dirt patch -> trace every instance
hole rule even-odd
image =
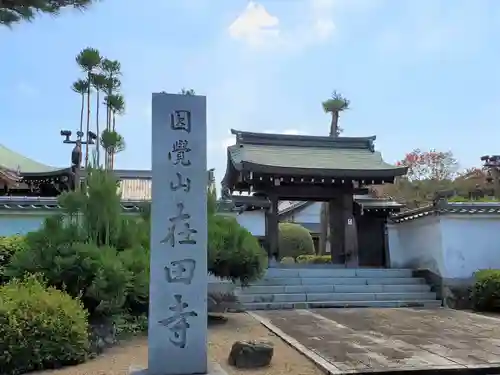
[[[212,360],[218,363],[231,375],[318,375],[323,374],[313,363],[289,346],[246,313],[226,314],[228,320],[225,324],[215,325],[209,328],[209,355]],[[112,348],[103,355],[82,365],[55,370],[35,373],[35,375],[128,375],[130,367],[147,367],[147,338],[136,338],[119,347]],[[238,340],[255,340],[264,339],[273,342],[275,347],[274,356],[270,367],[258,370],[239,370],[227,365],[227,358],[233,343]]]
[[[241,312],[240,314],[227,314],[228,320],[226,324],[211,328],[209,334],[209,354],[212,360],[219,363],[229,375],[286,375],[319,375],[324,373],[305,357],[282,341],[282,340],[250,316]],[[257,370],[239,370],[232,367],[227,364],[227,358],[233,343],[238,340],[256,340],[263,339],[273,342],[274,346],[274,355],[270,367]]]
[[[35,375],[129,375],[130,366],[147,367],[147,338],[136,338],[120,346],[109,349],[102,355],[81,365],[68,367],[57,370],[52,370],[33,373]]]

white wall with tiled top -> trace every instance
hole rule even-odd
[[[401,268],[426,269],[444,278],[451,279],[462,279],[471,278],[474,272],[480,269],[500,269],[500,245],[497,240],[500,229],[500,215],[445,214],[437,216],[432,215],[388,225],[390,262],[392,268]]]

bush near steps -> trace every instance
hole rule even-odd
[[[471,297],[474,308],[479,311],[496,312],[500,312],[500,270],[494,269],[486,269],[475,272],[474,277],[474,284],[471,293]]]
[[[51,287],[47,288],[36,276],[31,276],[23,280],[14,279],[0,288],[0,367],[2,375],[17,375],[32,371],[59,367],[82,362],[87,358],[89,348],[87,314],[80,302],[63,292]]]
[[[285,223],[279,223],[279,233],[278,244],[280,257],[287,257],[292,258],[295,260],[302,255],[315,255],[315,250],[313,240],[309,231],[301,225],[293,223]]]

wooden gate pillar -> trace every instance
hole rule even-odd
[[[344,264],[344,238],[345,236],[341,194],[332,199],[328,203],[328,243],[330,247],[331,262],[334,264]]]
[[[268,196],[271,203],[270,207],[266,213],[266,229],[267,249],[269,259],[273,259],[279,260],[278,239],[279,232],[278,215],[278,196]]]
[[[343,208],[342,206],[344,220],[345,240],[344,250],[345,256],[345,263],[347,267],[359,267],[358,240],[357,225],[353,210],[354,210],[354,198],[353,194],[345,193],[342,200],[343,202]]]
[[[330,247],[332,263],[337,264],[343,264],[350,267],[356,267],[359,265],[357,233],[355,218],[353,212],[353,193],[339,193],[335,198],[329,201],[329,230],[328,239]]]

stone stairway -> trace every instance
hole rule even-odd
[[[243,308],[247,310],[258,310],[295,309],[330,307],[437,307],[441,306],[441,301],[436,299],[436,294],[430,291],[430,286],[426,284],[424,279],[413,277],[411,269],[377,269],[311,268],[269,268],[263,279],[245,288],[237,288],[236,293]]]

